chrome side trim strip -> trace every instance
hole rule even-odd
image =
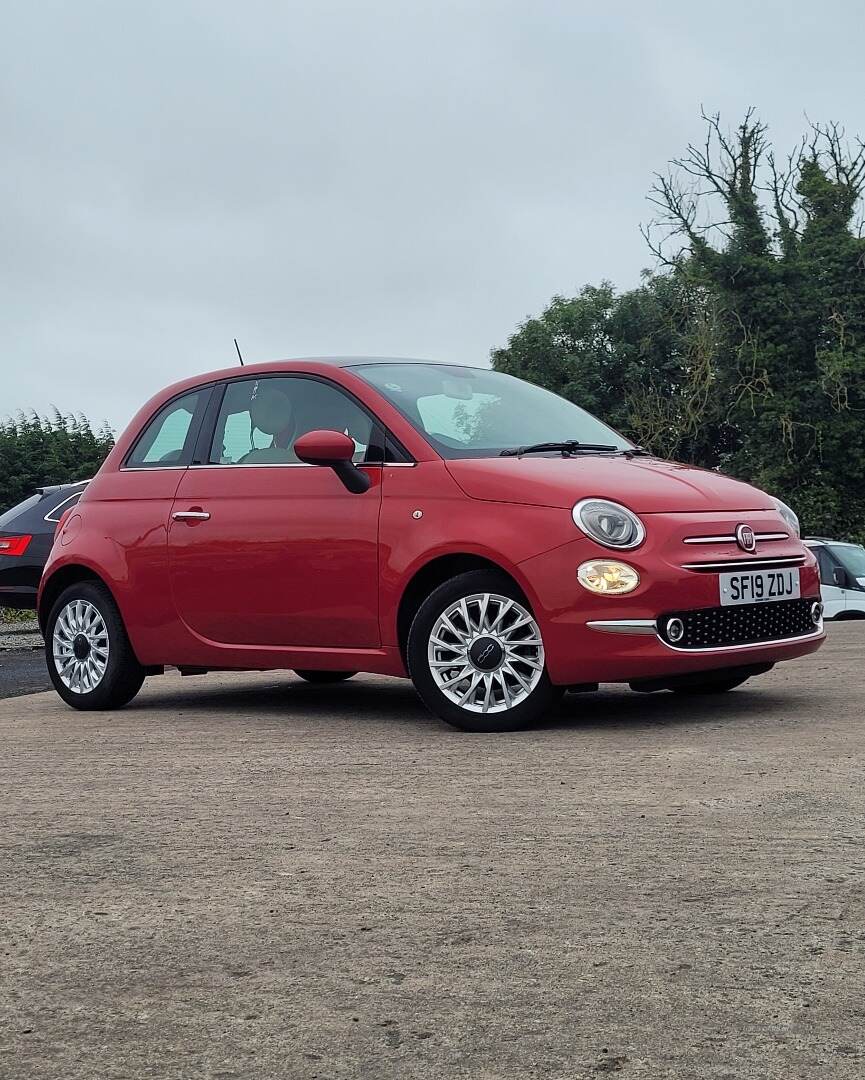
[[[824,634],[824,628],[822,620],[813,633],[794,637],[727,646],[712,646],[696,648],[681,648],[670,644],[658,634],[658,640],[666,647],[672,651],[684,654],[713,653],[723,653],[734,652],[751,649],[758,649],[772,646],[794,644],[815,639]]]
[[[725,535],[689,537],[682,540],[686,544],[700,544],[727,543],[736,544],[737,540],[736,535]],[[789,538],[789,534],[777,532],[773,533],[754,533],[756,542],[763,542],[784,540]]]
[[[303,462],[293,462],[247,463],[237,462],[235,463],[211,463],[193,464],[188,467],[192,470],[253,468],[320,468],[327,467]],[[418,462],[355,462],[357,468],[400,468],[405,467],[412,468],[416,466]]]
[[[591,629],[609,633],[647,635],[657,635],[656,620],[646,619],[633,619],[631,620],[599,620],[589,621],[585,624]]]
[[[172,466],[134,467],[122,466],[118,472],[147,472],[196,470],[203,469],[272,468],[318,468],[327,467],[298,462],[274,463],[209,463]],[[415,468],[418,462],[360,462],[355,464],[360,468]]]

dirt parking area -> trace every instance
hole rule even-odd
[[[291,1078],[342,1080],[585,1078],[861,1078],[865,1073],[865,902],[863,896],[865,797],[865,624],[833,625],[827,646],[813,658],[784,665],[743,689],[717,699],[641,696],[616,688],[569,698],[547,726],[517,735],[467,736],[445,728],[424,713],[407,683],[365,676],[338,687],[312,687],[284,674],[153,678],[133,706],[114,714],[74,714],[48,693],[0,701],[0,885],[3,894],[0,1077],[64,1080]]]

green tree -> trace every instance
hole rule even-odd
[[[807,530],[865,537],[865,243],[855,224],[865,178],[865,146],[859,141],[848,145],[841,127],[816,125],[780,167],[768,141],[766,127],[749,112],[734,135],[724,134],[717,116],[706,117],[706,143],[690,147],[655,184],[652,197],[661,211],[659,233],[646,230],[652,247],[673,275],[695,283],[714,298],[721,332],[716,389],[733,438],[724,468],[783,497],[799,510]]]
[[[857,225],[865,176],[865,147],[859,140],[849,145],[838,125],[815,126],[782,164],[775,158],[764,126],[750,110],[734,134],[726,135],[717,116],[706,116],[706,142],[691,146],[656,180],[651,197],[661,213],[643,232],[660,266],[640,287],[617,296],[610,285],[584,288],[575,298],[556,297],[539,317],[528,319],[492,358],[494,367],[544,385],[593,411],[658,454],[727,471],[779,495],[797,508],[807,531],[865,538],[865,242]]]
[[[14,418],[0,422],[0,509],[7,508],[32,494],[36,487],[70,482],[91,477],[97,470],[114,443],[113,432],[105,425],[95,431],[84,416],[62,415],[55,409],[52,417],[41,417],[34,412],[28,414],[20,413]]]
[[[574,298],[555,297],[541,316],[524,321],[505,346],[492,352],[493,368],[542,385],[590,410],[624,433],[662,455],[703,464],[718,464],[729,441],[726,426],[712,391],[716,380],[717,315],[712,298],[704,289],[678,274],[648,277],[642,287],[617,296],[609,283],[586,287]]]

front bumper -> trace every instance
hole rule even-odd
[[[726,638],[719,646],[712,637],[692,638],[684,648],[665,639],[666,621],[672,613],[682,615],[734,610],[720,607],[718,575],[691,571],[645,552],[626,558],[641,574],[641,585],[634,593],[621,597],[596,596],[581,588],[576,580],[576,568],[585,558],[598,557],[598,551],[585,541],[575,541],[520,565],[536,611],[540,616],[547,665],[551,680],[558,685],[604,682],[628,682],[750,665],[772,664],[816,651],[825,639],[821,618],[815,626],[810,617],[811,604],[820,602],[820,585],[813,558],[800,567],[801,614],[808,620],[779,618],[776,612],[763,612],[761,618],[771,613],[761,640],[747,640],[748,634]]]

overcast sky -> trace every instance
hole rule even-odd
[[[20,0],[4,4],[0,24],[0,196],[2,200],[0,417],[21,408],[77,410],[121,428],[146,397],[171,381],[234,362],[234,335],[248,360],[342,353],[426,356],[482,364],[526,316],[538,313],[552,296],[604,278],[629,288],[651,262],[637,227],[652,214],[644,199],[654,172],[701,134],[700,104],[733,123],[754,103],[779,148],[788,149],[811,119],[836,119],[862,132],[863,12],[861,0],[700,3],[667,0],[602,4],[565,0],[411,0],[283,2]]]

